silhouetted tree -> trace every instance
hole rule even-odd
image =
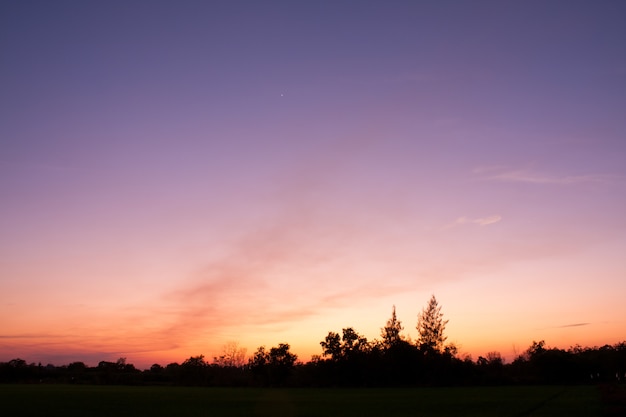
[[[100,361],[95,371],[97,375],[97,379],[100,383],[109,384],[137,384],[140,377],[140,372],[133,365],[126,362],[126,358],[119,358],[116,362],[104,361]]]
[[[395,304],[392,309],[392,314],[391,318],[387,321],[386,326],[381,329],[381,336],[383,340],[384,347],[388,349],[400,342],[402,340],[401,333],[403,329],[401,321],[397,320]]]
[[[197,356],[193,356],[184,361],[180,367],[180,373],[183,383],[187,385],[207,385],[209,377],[208,372],[209,364],[204,359],[204,355],[199,355]]]
[[[80,383],[85,377],[86,371],[87,373],[88,368],[85,363],[79,361],[70,363],[66,368],[68,382],[73,383]]]
[[[73,372],[84,372],[87,370],[87,366],[83,362],[77,361],[78,362],[73,362],[68,365],[67,366],[67,370]]]
[[[342,329],[342,336],[334,332],[329,332],[324,341],[320,342],[323,350],[323,357],[330,356],[332,360],[338,360],[347,359],[356,354],[367,352],[369,349],[369,345],[367,339],[363,336],[358,334],[352,327]]]
[[[214,363],[219,366],[224,367],[235,367],[240,368],[245,364],[246,348],[241,348],[237,342],[227,342],[222,348],[222,355],[214,358]]]
[[[26,361],[22,359],[18,358],[14,359],[13,359],[8,362],[8,366],[14,369],[24,369],[28,366]]]
[[[408,341],[403,339],[399,339],[387,347],[382,346],[382,366],[379,372],[382,384],[394,386],[403,385],[409,385],[417,383],[422,373],[423,353],[414,345]]]
[[[268,364],[272,366],[288,368],[293,367],[297,359],[297,355],[290,352],[290,345],[286,343],[280,343],[278,347],[272,347],[269,352],[269,357]]]
[[[208,364],[204,359],[204,355],[199,355],[197,356],[193,356],[184,361],[182,365],[183,367],[192,368],[203,368],[207,366],[208,366]]]
[[[320,342],[323,352],[323,357],[331,356],[326,361],[318,361],[317,364],[325,383],[331,385],[362,385],[366,383],[366,374],[371,373],[372,364],[369,361],[372,355],[372,346],[365,337],[357,333],[352,327],[342,329],[342,336],[334,332],[329,332],[324,341]]]
[[[285,343],[280,343],[278,347],[273,347],[267,352],[264,346],[260,346],[249,361],[249,368],[256,377],[258,382],[274,385],[274,384],[283,385],[291,374],[297,359],[297,355],[291,353],[289,344]]]
[[[499,352],[493,351],[487,353],[486,357],[480,356],[477,361],[477,371],[480,376],[480,382],[492,384],[503,382],[504,362]]]
[[[500,367],[504,365],[504,361],[500,353],[500,352],[495,351],[491,351],[486,354],[487,364]]]
[[[342,357],[349,358],[356,354],[360,354],[368,352],[369,347],[367,339],[363,336],[358,334],[352,327],[342,329],[343,334],[342,337]]]
[[[323,357],[330,356],[332,360],[338,361],[342,357],[341,338],[339,334],[334,332],[329,332],[324,341],[320,342],[323,351],[322,355]]]
[[[416,328],[418,331],[418,336],[417,343],[420,348],[429,351],[444,352],[444,343],[447,338],[444,334],[445,327],[449,320],[443,320],[442,310],[433,294],[427,306],[418,315],[418,322]]]
[[[538,341],[540,342],[533,341],[531,346],[529,347],[525,353],[526,354],[528,359],[533,360],[531,359],[536,358],[546,351],[545,342],[544,340]]]
[[[9,362],[2,364],[2,377],[0,380],[4,380],[6,382],[26,382],[34,378],[36,374],[36,368],[35,364],[28,365],[26,361],[20,358],[16,358],[9,361]]]
[[[159,364],[155,363],[147,370],[144,370],[142,375],[144,383],[154,384],[173,383],[174,379],[169,375],[167,373],[165,368]]]
[[[260,346],[249,360],[249,367],[253,369],[262,367],[266,365],[267,363],[268,354],[265,349],[265,346]]]

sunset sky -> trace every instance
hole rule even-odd
[[[234,340],[249,351],[286,342],[303,362],[322,352],[319,343],[329,333],[350,326],[371,340],[379,337],[394,304],[407,336],[416,339],[417,316],[433,293],[442,305],[448,339],[474,358],[497,350],[509,361],[538,339],[553,347],[604,345],[626,340],[626,1],[332,1],[3,1],[0,5],[0,362],[16,358],[59,365],[81,360],[90,365],[123,357],[140,368],[184,360],[193,355],[218,356],[224,344]]]

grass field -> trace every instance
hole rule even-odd
[[[483,417],[496,416],[602,416],[601,395],[596,386],[461,387],[457,388],[363,389],[278,389],[98,386],[54,385],[0,385],[0,416],[28,416],[68,417],[77,416],[264,416],[382,416],[386,417],[401,416],[479,416]]]

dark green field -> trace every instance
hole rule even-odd
[[[61,417],[84,416],[338,416],[346,417],[355,416],[482,416],[602,416],[601,392],[594,386],[465,387],[459,388],[359,389],[281,389],[225,388],[145,387],[54,385],[0,385],[0,416],[57,416]]]

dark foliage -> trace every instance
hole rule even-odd
[[[397,386],[540,384],[588,384],[623,383],[626,379],[626,342],[590,348],[576,346],[566,350],[547,347],[544,341],[535,342],[511,363],[506,365],[498,352],[490,352],[474,361],[469,358],[458,358],[454,345],[444,345],[445,338],[443,331],[447,322],[443,320],[439,305],[433,295],[427,308],[420,314],[418,322],[419,339],[414,343],[401,336],[402,327],[396,316],[394,306],[391,317],[381,331],[382,341],[369,341],[351,327],[343,328],[341,334],[330,331],[320,344],[323,353],[307,363],[299,363],[286,342],[267,350],[264,346],[260,346],[245,365],[242,351],[235,343],[225,355],[215,358],[214,363],[208,363],[202,355],[190,357],[180,364],[174,362],[164,366],[155,364],[143,372],[121,358],[115,362],[101,361],[94,367],[89,367],[80,361],[61,366],[30,363],[18,358],[0,364],[0,383],[52,383],[130,385],[254,386],[343,386],[362,387]]]
[[[527,384],[591,384],[624,383],[626,376],[626,342],[590,348],[574,347],[567,350],[546,347],[543,342],[534,342],[529,349],[509,364],[505,364],[497,352],[491,352],[475,361],[468,358],[461,359],[449,353],[426,350],[406,341],[400,341],[387,348],[380,342],[368,343],[351,328],[347,328],[337,347],[335,333],[329,333],[332,349],[328,352],[324,346],[325,358],[317,357],[307,363],[296,363],[297,357],[289,351],[289,344],[281,344],[268,350],[261,346],[247,364],[241,367],[224,366],[207,363],[202,355],[188,358],[182,364],[174,363],[163,366],[156,364],[141,372],[122,358],[115,362],[102,361],[96,367],[89,367],[80,361],[61,366],[28,363],[22,359],[15,359],[0,364],[0,383],[50,383],[130,385],[262,386],[372,386],[433,386]],[[327,347],[329,336],[321,344]]]

